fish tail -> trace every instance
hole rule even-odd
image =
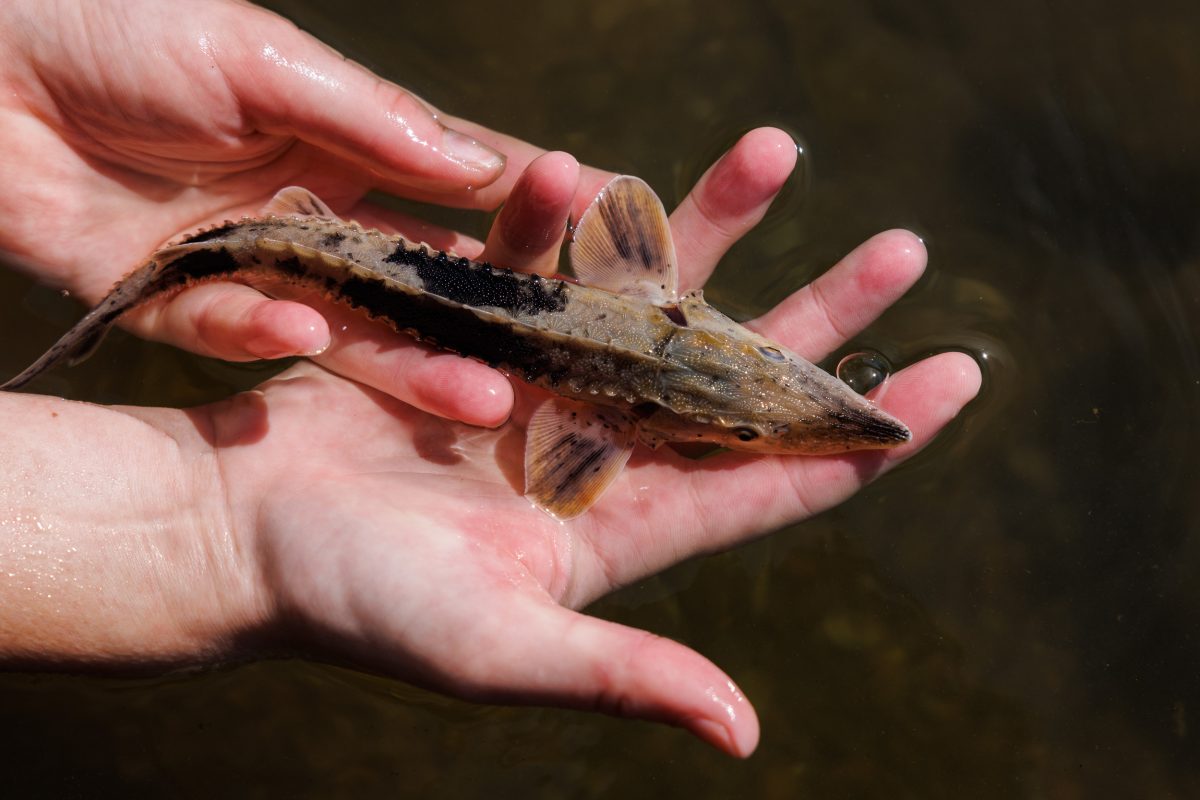
[[[186,255],[201,250],[215,250],[223,245],[218,239],[166,247],[155,253],[153,259],[121,280],[103,299],[39,358],[22,372],[0,385],[0,390],[7,391],[21,388],[42,374],[62,364],[73,366],[88,358],[99,346],[114,323],[127,311],[153,298],[165,290],[178,285],[170,276],[174,262]]]

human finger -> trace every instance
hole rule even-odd
[[[912,433],[911,442],[888,451],[862,451],[829,456],[762,456],[728,451],[696,462],[668,452],[639,462],[626,469],[624,495],[612,492],[590,511],[591,523],[582,533],[592,558],[575,574],[581,604],[609,591],[613,579],[626,583],[698,554],[728,549],[753,537],[802,520],[841,502],[880,474],[921,450],[979,391],[981,376],[978,365],[966,354],[951,352],[933,356],[903,370],[876,389],[873,398],[881,409],[904,421]],[[635,527],[619,522],[635,514],[643,521]]]
[[[452,354],[436,352],[310,290],[297,289],[289,299],[270,299],[249,286],[225,281],[194,286],[166,302],[150,304],[130,313],[129,325],[137,334],[167,342],[202,355],[233,361],[308,356],[333,372],[377,389],[426,412],[475,425],[493,427],[507,420],[513,403],[512,386],[506,377],[485,365]]]
[[[701,548],[726,547],[757,531],[771,530],[815,514],[840,503],[879,475],[918,452],[978,394],[982,375],[976,362],[964,353],[952,352],[936,355],[904,369],[877,388],[872,397],[881,409],[906,423],[913,435],[910,443],[885,451],[858,451],[845,454],[813,457],[785,456],[757,459],[747,454],[724,453],[699,464],[704,468],[691,470],[688,479],[695,496],[715,498],[721,494],[715,490],[724,469],[737,469],[738,503],[712,503],[711,507],[696,509],[706,520],[706,530],[716,533]]]
[[[758,128],[747,133],[707,171],[671,215],[671,225],[680,272],[681,287],[686,291],[703,285],[721,258],[734,243],[759,222],[795,167],[798,151],[795,142],[783,131],[772,128]]]
[[[846,256],[835,266],[812,282],[794,293],[769,312],[747,325],[753,329],[788,346],[810,360],[819,360],[867,326],[906,292],[923,274],[926,263],[926,251],[922,242],[916,235],[904,230],[891,230],[876,235]]]
[[[428,222],[403,212],[392,210],[365,199],[339,214],[347,219],[390,233],[394,232],[413,242],[423,242],[436,249],[514,269],[552,274],[557,266],[558,251],[575,197],[580,167],[571,155],[553,151],[535,159],[524,171],[493,225],[486,244],[464,234]]]
[[[428,105],[407,90],[383,80],[269,11],[249,25],[242,11],[238,29],[250,32],[215,48],[215,57],[253,128],[268,134],[295,136],[345,158],[396,186],[438,191],[468,191],[491,183],[504,171],[505,161],[503,155],[470,135],[441,124]]]
[[[709,660],[680,643],[636,629],[581,614],[547,602],[528,601],[522,613],[521,633],[505,637],[486,636],[493,646],[487,659],[471,659],[474,669],[460,672],[453,690],[478,700],[543,704],[598,711],[622,717],[661,722],[685,728],[704,741],[733,756],[747,757],[757,745],[759,730],[756,714],[735,683]]]
[[[522,271],[550,275],[557,271],[559,252],[579,180],[580,165],[573,157],[563,152],[551,152],[538,157],[525,169],[493,224],[481,259],[491,263]]]
[[[330,332],[325,320],[319,312],[301,303],[270,299],[246,285],[224,282],[199,285],[183,292],[163,303],[152,303],[129,314],[128,324],[136,333],[173,344],[199,354],[229,361],[243,361],[318,354],[330,345]]]
[[[439,112],[439,117],[444,123],[473,137],[504,154],[507,168],[494,182],[470,192],[469,205],[478,208],[494,208],[506,201],[523,172],[532,162],[547,152],[545,149],[462,118]],[[581,164],[576,192],[571,204],[570,213],[572,219],[578,219],[602,188],[615,176],[613,172]],[[415,191],[408,195],[429,202],[455,206],[464,205],[463,194],[426,191]]]
[[[331,330],[331,345],[313,359],[324,368],[385,393],[419,409],[441,417],[486,427],[495,427],[506,421],[511,413],[514,399],[512,383],[504,375],[482,363],[452,353],[436,351],[363,316],[355,310],[310,295],[305,301],[318,304]]]

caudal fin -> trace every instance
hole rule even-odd
[[[98,348],[108,331],[120,316],[134,307],[152,299],[170,286],[170,282],[161,280],[165,272],[174,261],[187,254],[200,250],[212,250],[221,246],[221,241],[211,240],[167,247],[155,253],[153,260],[129,275],[117,284],[106,297],[32,364],[16,376],[1,384],[0,389],[6,391],[21,388],[42,374],[62,364],[72,366],[84,360]]]

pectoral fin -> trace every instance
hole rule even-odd
[[[580,218],[570,248],[570,259],[576,277],[581,283],[615,293],[641,298],[657,305],[672,303],[678,298],[678,274],[675,251],[666,212],[659,198],[645,182],[633,176],[617,176],[604,188]]]
[[[558,519],[566,520],[584,513],[600,496],[625,466],[634,445],[636,423],[622,411],[575,402],[559,398],[544,402],[532,415],[526,434],[525,473],[525,494],[532,502]]]

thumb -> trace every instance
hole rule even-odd
[[[759,727],[755,711],[732,680],[706,658],[677,642],[644,631],[597,619],[548,603],[530,607],[521,636],[505,639],[504,653],[496,652],[472,693],[483,699],[545,704],[599,711],[617,716],[656,721],[682,727],[721,750],[738,757],[750,756],[758,743]]]
[[[465,134],[444,126],[426,103],[407,91],[376,76],[274,14],[264,13],[259,26],[238,25],[237,46],[227,49],[220,60],[222,71],[252,124],[262,132],[295,136],[343,157],[364,169],[400,186],[439,191],[476,188],[492,183],[504,171],[505,156]]]

